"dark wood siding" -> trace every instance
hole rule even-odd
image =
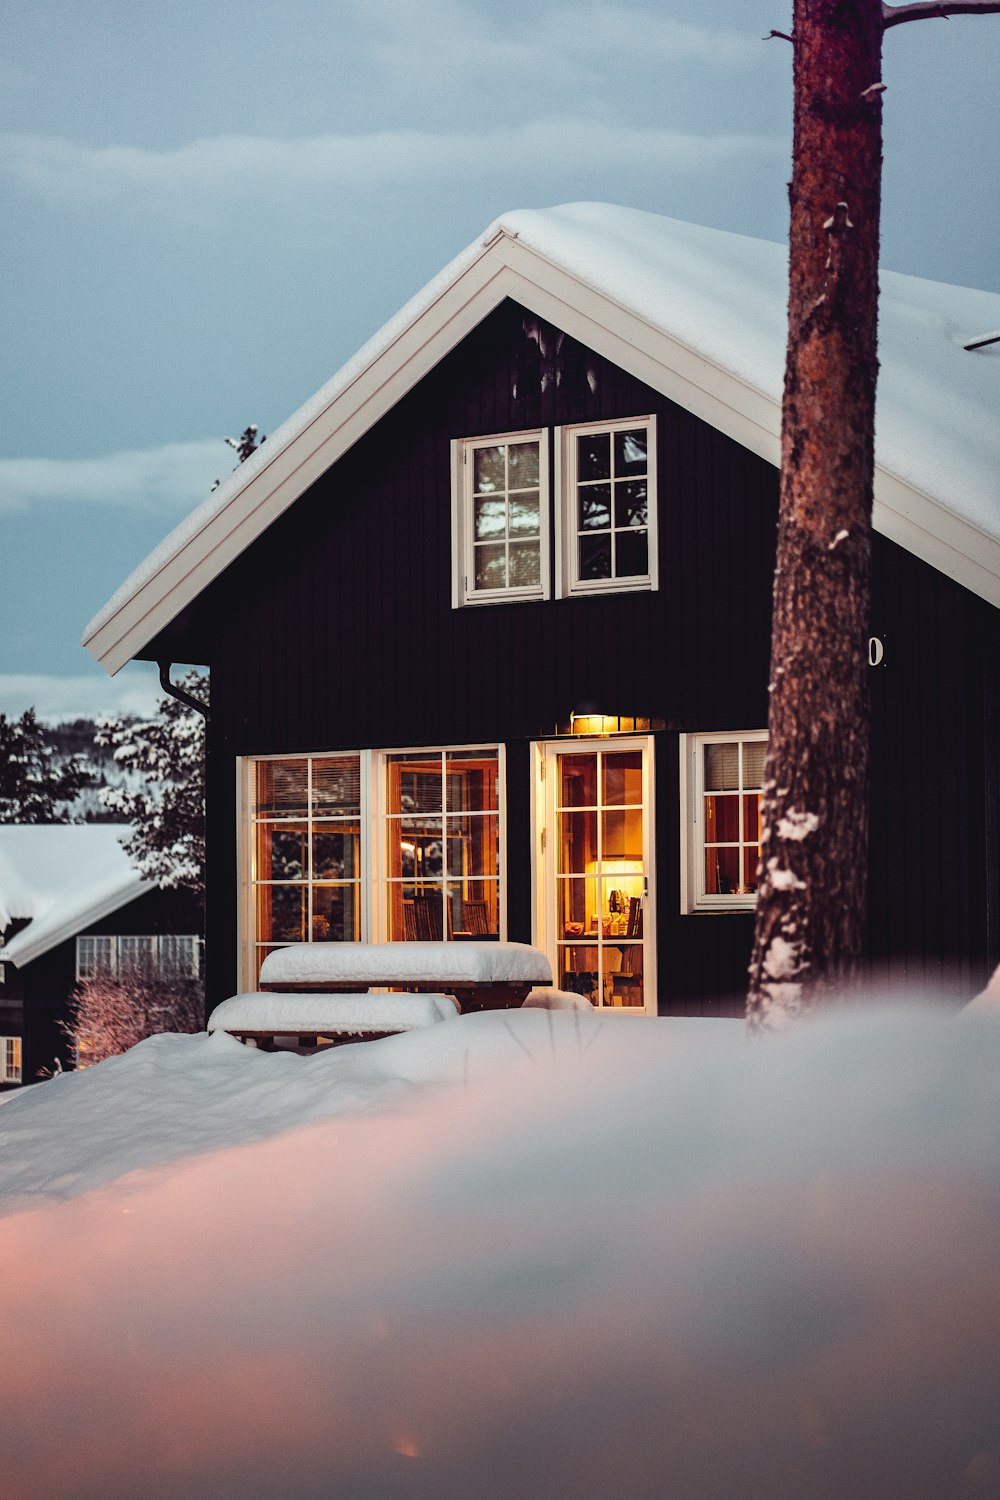
[[[529,938],[528,745],[552,733],[582,700],[603,702],[610,711],[657,718],[657,926],[661,1008],[721,1014],[739,1009],[750,940],[749,916],[681,916],[679,879],[678,734],[684,730],[749,729],[766,724],[770,602],[778,478],[771,466],[605,360],[542,324],[541,388],[526,400],[524,312],[509,302],[489,317],[289,510],[204,595],[186,625],[187,653],[212,665],[209,850],[209,993],[213,1002],[234,991],[237,955],[235,761],[238,755],[501,741],[508,746],[509,930],[513,938]],[[985,715],[998,661],[995,612],[899,549],[879,541],[875,566],[876,624],[888,641],[885,666],[873,671],[876,734],[872,901],[874,953],[929,974],[951,967],[978,983],[987,964],[986,891],[997,887],[987,859],[984,746],[997,725]],[[451,609],[451,438],[654,414],[658,442],[659,590],[651,592]]]

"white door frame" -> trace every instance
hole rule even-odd
[[[614,750],[641,751],[643,758],[643,798],[642,821],[645,886],[643,932],[644,1008],[623,1007],[620,1014],[657,1015],[655,842],[655,747],[654,736],[626,735],[563,737],[531,743],[531,871],[532,943],[547,954],[558,984],[555,817],[557,755]]]

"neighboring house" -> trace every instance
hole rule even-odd
[[[276,943],[493,934],[545,947],[562,986],[632,1011],[731,1013],[740,1008],[750,944],[766,719],[787,271],[782,247],[624,209],[582,205],[506,216],[452,263],[153,552],[89,626],[84,642],[111,672],[133,657],[205,664],[213,674],[208,756],[208,1003],[255,985],[260,959]],[[974,994],[998,959],[1000,571],[1000,348],[962,346],[1000,327],[1000,296],[884,274],[871,642],[872,724],[870,948],[874,968],[920,978],[955,978]]]
[[[0,1089],[32,1082],[57,1067],[73,1067],[73,1052],[63,1028],[69,1017],[69,1004],[78,981],[102,971],[116,972],[130,964],[174,964],[199,972],[201,944],[197,903],[187,892],[162,891],[140,877],[119,841],[131,831],[117,825],[0,825]]]

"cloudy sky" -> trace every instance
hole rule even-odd
[[[286,417],[439,268],[503,210],[598,198],[779,241],[785,235],[790,126],[790,47],[762,35],[789,26],[789,0],[660,0],[660,4],[555,3],[533,0],[174,0],[163,6],[104,0],[5,0],[0,85],[0,209],[4,225],[0,293],[6,394],[0,436],[0,513],[4,535],[0,712],[35,704],[50,717],[141,704],[152,695],[149,669],[128,669],[111,683],[78,644],[84,625],[137,562],[233,465],[223,439],[253,421],[266,433]],[[1000,17],[921,22],[887,35],[884,264],[918,275],[1000,290],[996,77]]]

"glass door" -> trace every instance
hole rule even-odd
[[[559,988],[584,995],[596,1007],[656,1013],[652,943],[646,918],[650,905],[650,741],[631,739],[551,743],[542,747],[546,813],[543,836],[548,944]]]

